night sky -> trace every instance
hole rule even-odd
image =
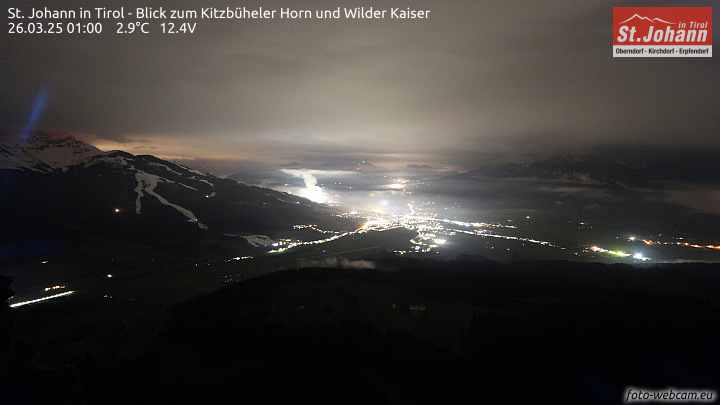
[[[282,7],[315,9],[362,6],[383,9],[401,7],[431,10],[428,20],[199,20],[193,35],[115,34],[115,20],[107,20],[102,35],[8,35],[8,7],[60,7],[54,1],[3,1],[0,70],[0,121],[5,129],[64,129],[104,150],[117,149],[167,158],[225,159],[268,162],[362,160],[391,165],[428,164],[469,170],[489,154],[523,155],[618,146],[720,147],[720,58],[612,58],[612,6],[718,6],[715,1],[529,1],[428,0],[298,1],[113,1],[127,8],[163,5],[167,8],[237,7],[276,9]],[[62,8],[108,6],[107,2],[67,1]],[[720,44],[717,28],[712,39]]]

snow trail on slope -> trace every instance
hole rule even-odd
[[[202,229],[209,229],[205,224],[200,223],[194,213],[185,208],[170,202],[160,195],[155,192],[154,190],[161,179],[159,176],[151,174],[138,170],[135,176],[138,183],[137,187],[134,190],[138,195],[135,202],[136,208],[136,212],[139,216],[141,213],[141,199],[144,195],[143,191],[144,191],[158,199],[158,201],[164,205],[170,206],[181,213],[195,223]]]

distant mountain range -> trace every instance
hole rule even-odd
[[[546,180],[561,180],[573,182],[598,182],[617,187],[653,187],[668,181],[714,184],[720,183],[720,152],[712,150],[701,151],[664,150],[660,151],[620,151],[613,153],[562,155],[523,164],[513,163],[498,164],[472,170],[457,176],[464,177],[517,178],[534,178]]]
[[[371,163],[366,161],[354,162],[331,161],[312,165],[305,165],[295,161],[278,166],[283,169],[314,170],[320,170],[327,171],[336,170],[343,171],[341,170],[350,171],[365,168],[370,168],[376,166]]]
[[[3,219],[0,223],[0,241],[28,238],[83,234],[160,244],[196,240],[224,234],[261,234],[290,229],[294,224],[322,223],[340,226],[342,221],[329,208],[300,197],[264,188],[245,185],[229,179],[223,179],[148,155],[137,156],[121,151],[103,152],[64,133],[37,133],[22,135],[5,133],[0,136],[0,205]]]

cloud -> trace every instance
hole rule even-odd
[[[202,158],[287,161],[324,160],[333,155],[406,164],[417,162],[471,168],[482,152],[527,153],[619,143],[640,147],[651,144],[720,145],[716,132],[720,122],[715,106],[720,105],[720,78],[713,58],[637,58],[617,61],[610,54],[611,5],[598,3],[557,0],[540,4],[529,0],[512,2],[416,0],[413,7],[433,10],[427,21],[361,21],[199,20],[198,32],[181,38],[158,34],[124,36],[111,33],[79,37],[7,36],[3,44],[4,58],[0,58],[0,86],[5,102],[0,105],[0,115],[5,125],[22,127],[31,115],[35,95],[46,88],[50,94],[37,126],[96,134],[107,144],[138,146],[130,137],[141,133],[167,156]],[[5,7],[46,7],[40,0],[9,0]],[[277,8],[281,2],[248,0],[243,7]],[[337,1],[322,0],[307,7],[336,8]],[[375,8],[396,7],[396,1],[380,0],[372,3]],[[197,8],[197,2],[174,1],[173,8]],[[695,6],[714,5],[709,1],[699,1]],[[81,6],[78,0],[63,7]],[[148,7],[161,3],[149,0]]]

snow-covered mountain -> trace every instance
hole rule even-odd
[[[27,136],[3,135],[0,152],[0,205],[4,218],[0,223],[0,239],[9,240],[30,236],[67,234],[97,234],[136,241],[179,240],[192,241],[225,234],[264,234],[290,229],[294,224],[332,222],[340,221],[329,208],[300,197],[209,175],[178,164],[147,155],[136,156],[122,151],[103,152],[67,135],[34,133]]]
[[[48,133],[41,133],[35,132],[21,135],[6,133],[0,133],[0,169],[8,169],[25,170],[41,172],[50,172],[58,170],[67,170],[68,167],[86,160],[103,152],[93,146],[77,140],[65,133],[60,132]]]

